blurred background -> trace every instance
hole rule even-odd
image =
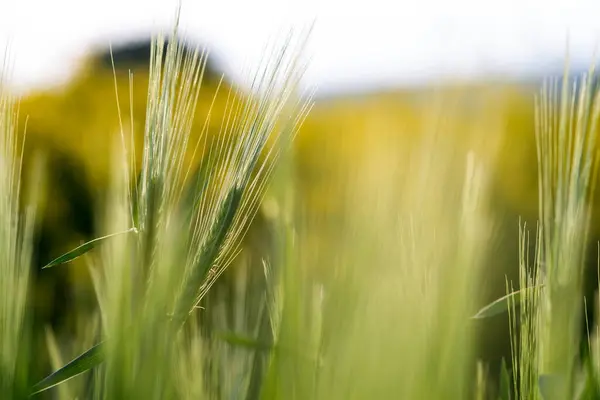
[[[208,45],[232,77],[239,75],[239,66],[256,63],[267,39],[291,26],[303,26],[314,21],[315,27],[307,52],[313,57],[305,78],[305,85],[317,85],[321,94],[404,85],[416,85],[442,78],[514,77],[525,78],[561,71],[568,34],[573,61],[586,66],[597,43],[600,28],[596,19],[600,6],[595,0],[510,0],[504,1],[446,0],[398,1],[379,0],[367,1],[317,0],[291,1],[259,0],[248,2],[240,0],[199,1],[183,0],[182,30],[190,37]],[[116,43],[170,27],[177,0],[116,0],[94,1],[60,0],[1,0],[0,5],[0,47],[4,48],[10,40],[14,62],[14,83],[21,91],[69,77],[72,65],[93,46],[104,46],[109,42]]]
[[[409,139],[431,129],[439,113],[446,116],[447,147],[457,151],[444,166],[431,156],[439,181],[446,183],[445,173],[463,178],[463,155],[475,147],[492,171],[490,193],[495,229],[484,264],[483,304],[505,294],[505,272],[515,279],[518,265],[518,221],[521,216],[534,227],[538,212],[533,97],[544,77],[562,75],[568,45],[572,68],[580,73],[588,69],[600,40],[600,3],[596,0],[505,0],[501,1],[447,0],[389,1],[307,0],[303,1],[243,0],[196,1],[182,0],[180,34],[194,43],[207,46],[217,68],[225,73],[228,84],[249,86],[247,68],[256,69],[264,56],[265,45],[295,27],[302,29],[314,24],[305,53],[311,61],[301,83],[304,89],[316,89],[316,104],[296,142],[298,191],[310,216],[309,245],[326,250],[315,265],[332,265],[342,226],[338,224],[347,188],[337,183],[350,175],[355,162],[366,154],[379,162],[375,149],[390,158],[390,165],[374,163],[372,173],[383,180],[379,172],[398,162],[401,152],[418,142]],[[9,49],[10,86],[24,98],[22,114],[31,116],[28,126],[29,142],[52,152],[48,203],[37,247],[36,269],[95,234],[92,202],[108,171],[108,146],[105,135],[118,130],[112,72],[104,65],[80,75],[78,68],[93,54],[106,52],[110,43],[115,47],[146,39],[162,30],[170,33],[178,0],[0,0],[0,50]],[[36,322],[45,327],[49,322],[67,343],[81,331],[71,308],[95,306],[94,295],[86,269],[72,265],[48,272],[36,281]],[[477,327],[489,340],[482,345],[485,359],[499,365],[500,358],[508,355],[507,319],[499,319]],[[467,84],[460,103],[450,94],[446,103],[406,101],[405,92],[411,95],[442,83]],[[142,134],[146,87],[135,93],[135,124]],[[439,201],[448,191],[425,190],[431,209],[446,217],[445,205]],[[119,75],[120,95],[127,101],[127,77],[124,65]],[[600,238],[600,215],[592,229],[593,238]],[[49,368],[41,366],[34,376],[42,377]],[[143,82],[148,66],[136,72]],[[375,187],[378,180],[364,179]]]

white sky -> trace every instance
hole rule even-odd
[[[536,69],[560,66],[565,53],[566,36],[569,31],[572,56],[577,60],[590,61],[600,36],[600,0],[396,0],[319,0],[215,0],[211,1],[183,0],[182,27],[189,35],[207,42],[227,65],[228,72],[237,71],[243,61],[256,62],[268,37],[292,25],[301,25],[316,20],[308,53],[313,58],[304,81],[323,90],[334,90],[349,85],[367,86],[377,84],[419,82],[446,74],[466,76],[489,73],[526,73]],[[0,46],[3,50],[10,37],[13,68],[12,75],[19,87],[26,88],[65,76],[67,62],[76,61],[91,43],[105,44],[139,32],[150,32],[154,28],[169,28],[178,0],[0,0]]]

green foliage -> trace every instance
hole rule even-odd
[[[507,369],[506,363],[504,359],[502,359],[501,367],[500,372],[500,389],[499,400],[511,400],[513,397],[511,386],[510,376]]]

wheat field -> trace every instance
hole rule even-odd
[[[116,56],[103,64],[90,57],[70,84],[15,99],[3,84],[0,105],[0,329],[0,390],[2,398],[111,399],[466,399],[599,399],[597,321],[598,216],[596,212],[597,131],[600,108],[593,72],[576,78],[566,69],[562,80],[551,77],[541,85],[483,82],[321,99],[298,86],[306,67],[302,52],[305,36],[293,37],[268,51],[248,90],[243,90],[213,70],[203,49],[190,52],[174,30],[168,42],[160,35],[153,40],[146,64],[121,66]]]

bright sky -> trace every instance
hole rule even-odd
[[[488,73],[519,74],[560,65],[565,54],[567,31],[570,38],[571,53],[575,60],[589,62],[600,37],[600,0],[371,0],[367,1],[333,0],[219,0],[215,1],[183,0],[182,27],[192,37],[205,40],[226,64],[229,73],[238,71],[243,62],[256,62],[268,38],[292,25],[300,26],[316,20],[308,53],[313,58],[304,82],[325,91],[339,89],[348,85],[359,86],[419,82],[442,75],[470,76]],[[0,0],[0,47],[4,48],[10,37],[13,68],[12,75],[19,87],[26,88],[65,76],[67,62],[76,61],[91,43],[103,44],[137,33],[170,26],[178,0]]]

